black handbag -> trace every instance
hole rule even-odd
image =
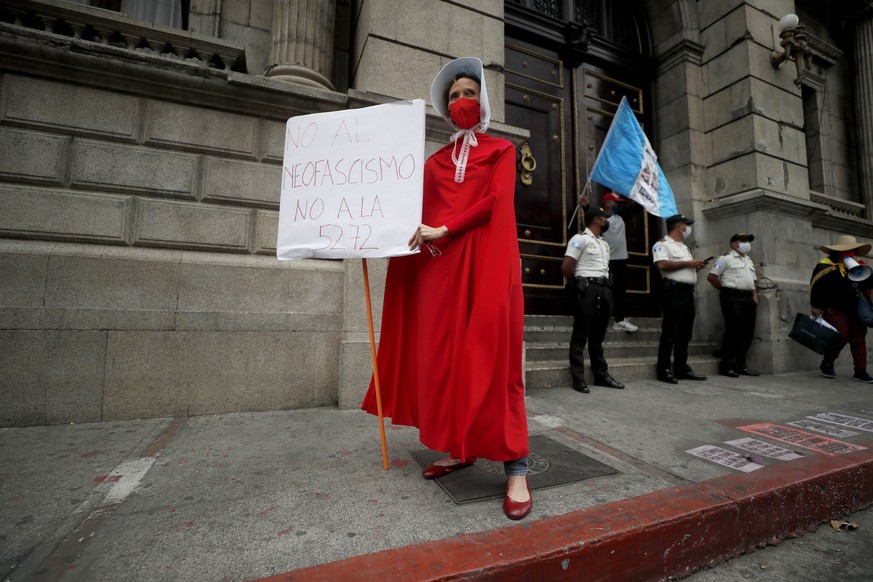
[[[859,321],[867,327],[873,327],[873,306],[868,298],[859,289],[857,285],[853,283],[858,299],[856,309],[857,317]]]
[[[788,335],[797,342],[819,354],[824,354],[842,340],[842,335],[837,331],[823,325],[808,315],[802,313],[798,313],[795,318],[794,325]]]

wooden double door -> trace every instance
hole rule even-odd
[[[530,130],[530,138],[518,148],[518,181],[516,187],[517,230],[522,260],[522,274],[525,297],[525,312],[529,314],[556,314],[568,312],[563,295],[564,280],[560,267],[570,237],[580,229],[581,209],[574,215],[578,197],[582,193],[619,102],[625,95],[644,127],[649,124],[650,100],[649,89],[634,81],[630,73],[585,63],[570,68],[557,54],[517,40],[507,39],[505,58],[506,123]],[[629,254],[628,316],[655,316],[660,313],[654,296],[651,248],[660,231],[659,221],[635,204],[625,204],[622,216],[626,222]],[[608,188],[591,183],[590,204],[597,206]]]

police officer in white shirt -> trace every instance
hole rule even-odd
[[[745,233],[735,233],[730,240],[731,252],[718,258],[709,273],[707,279],[714,287],[720,290],[720,303],[725,322],[725,330],[722,346],[722,358],[719,369],[721,375],[735,378],[741,375],[757,376],[760,374],[749,369],[746,364],[746,356],[751,344],[754,332],[757,306],[756,273],[753,261],[746,255],[750,250],[754,235]]]
[[[706,376],[697,374],[688,366],[688,345],[691,339],[695,312],[694,289],[698,271],[704,267],[708,261],[694,258],[683,240],[691,235],[693,220],[681,214],[676,214],[666,219],[667,235],[653,246],[653,260],[663,278],[662,308],[663,314],[661,334],[658,353],[657,372],[658,380],[676,385],[679,379],[696,380],[706,380]],[[674,360],[671,367],[671,355]]]
[[[569,357],[574,391],[585,393],[590,392],[584,376],[584,349],[587,344],[595,385],[623,389],[624,385],[613,379],[609,373],[602,345],[612,310],[612,296],[609,272],[610,246],[601,236],[610,226],[603,210],[595,207],[587,210],[584,215],[586,228],[581,234],[574,235],[569,242],[561,268],[567,281],[568,295],[572,297],[574,323],[570,346]]]

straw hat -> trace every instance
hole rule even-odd
[[[836,252],[843,252],[851,250],[857,250],[857,254],[862,255],[866,255],[871,249],[871,245],[858,243],[857,239],[851,235],[841,235],[837,237],[835,244],[829,245],[824,245],[818,248],[823,252],[827,253]]]

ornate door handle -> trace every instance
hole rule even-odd
[[[532,175],[537,166],[537,162],[533,156],[533,153],[529,143],[525,142],[521,148],[521,155],[518,165],[518,169],[521,183],[525,186],[530,186],[533,182],[533,177]]]

